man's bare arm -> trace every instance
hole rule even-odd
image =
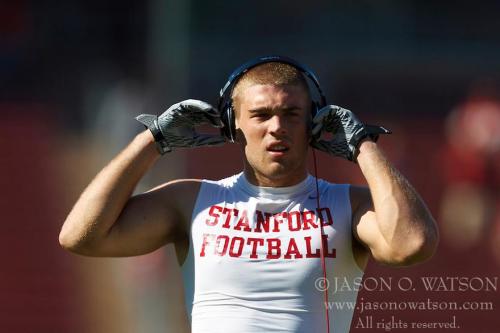
[[[438,240],[438,233],[436,225],[431,215],[420,197],[408,182],[388,161],[375,143],[379,135],[392,133],[384,127],[364,124],[350,110],[334,105],[327,105],[317,112],[313,120],[313,140],[311,145],[315,148],[336,156],[358,163],[368,183],[369,188],[351,187],[351,199],[353,214],[353,233],[359,242],[369,249],[375,259],[388,264],[405,265],[417,262],[428,258],[435,250]],[[332,138],[321,138],[326,131],[334,134]]]
[[[135,186],[160,155],[179,148],[189,148],[222,145],[226,139],[220,135],[196,133],[195,127],[206,123],[220,129],[223,125],[218,110],[203,101],[189,99],[173,105],[159,116],[146,114],[139,115],[136,119],[145,125],[149,130],[138,135],[128,147],[124,150],[101,171],[86,189],[78,200],[63,225],[59,238],[61,245],[71,251],[88,256],[125,256],[138,255],[150,252],[168,242],[187,240],[187,223],[194,205],[200,184],[198,180],[185,180],[172,182],[146,193],[130,198]]]
[[[138,255],[150,252],[169,242],[175,241],[185,234],[182,221],[188,218],[186,211],[191,209],[200,184],[195,181],[179,181],[170,183],[152,191],[132,197],[132,192],[139,181],[160,156],[156,149],[153,137],[148,130],[139,135],[95,177],[82,194],[67,217],[59,236],[60,243],[64,248],[79,254],[91,256],[127,256]],[[183,206],[175,199],[183,197]]]
[[[368,247],[373,257],[378,261],[393,265],[408,265],[422,261],[430,257],[434,252],[438,242],[438,232],[436,224],[425,204],[415,190],[409,183],[387,160],[375,142],[367,140],[360,143],[357,161],[368,183],[369,188],[353,187],[351,191],[354,213],[353,218],[354,234],[364,245]]]

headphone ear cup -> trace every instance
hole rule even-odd
[[[313,101],[312,104],[311,110],[311,114],[312,118],[314,118],[319,110],[320,108],[320,104],[317,102]]]
[[[222,108],[220,108],[221,120],[224,126],[221,129],[221,135],[225,136],[226,138],[230,140],[230,131],[228,117],[227,103],[221,103]]]
[[[312,134],[313,124],[313,120],[320,108],[320,103],[313,101],[311,104],[311,116],[309,120],[310,121],[309,124],[310,137],[309,142],[311,143],[315,141],[316,139]]]
[[[236,130],[235,129],[234,112],[231,103],[228,103],[228,105],[226,109],[227,119],[227,128],[228,134],[227,136],[230,141],[231,142],[235,142],[235,134]]]
[[[310,121],[310,126],[312,130],[312,128],[313,120],[317,113],[319,109],[319,104],[317,102],[313,101],[311,104]]]

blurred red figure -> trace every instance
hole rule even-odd
[[[500,159],[498,153],[500,149],[500,100],[488,91],[481,89],[473,92],[464,103],[452,111],[447,121],[447,141],[440,154],[444,181],[446,185],[441,206],[441,214],[443,226],[443,235],[448,244],[458,248],[469,248],[475,245],[492,229],[491,238],[491,244],[500,264],[500,251],[497,246],[500,242],[499,227],[490,227],[492,222],[498,224],[500,215],[498,191],[500,182]]]

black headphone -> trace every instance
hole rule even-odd
[[[313,118],[319,109],[327,105],[325,97],[321,89],[319,82],[314,73],[305,66],[290,58],[281,56],[264,56],[252,60],[245,63],[232,72],[223,88],[220,90],[218,108],[221,113],[221,119],[225,126],[221,130],[221,134],[227,138],[231,142],[235,142],[236,133],[233,106],[233,102],[231,97],[235,86],[239,79],[249,70],[261,64],[272,62],[284,63],[293,66],[309,79],[313,84],[316,87],[320,100],[318,101],[313,100],[312,110],[311,108]]]

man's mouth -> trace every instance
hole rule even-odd
[[[283,143],[275,143],[268,145],[267,150],[271,152],[278,153],[283,153],[289,150],[290,149],[288,145]]]

